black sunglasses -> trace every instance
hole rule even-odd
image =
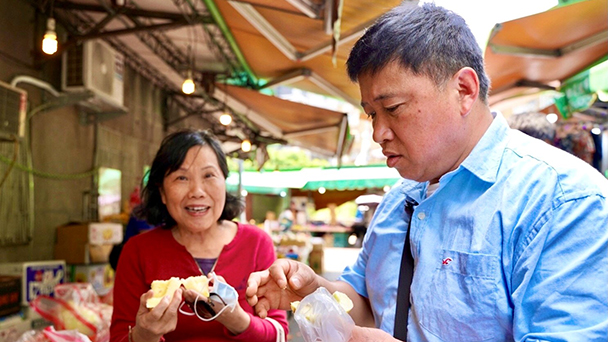
[[[215,293],[210,293],[207,301],[202,300],[198,300],[198,296],[194,302],[185,301],[185,302],[193,313],[184,312],[180,307],[180,312],[187,315],[195,315],[201,319],[207,321],[213,320],[219,316],[224,310],[227,306],[226,302],[221,298],[221,296]]]

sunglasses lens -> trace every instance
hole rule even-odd
[[[224,308],[225,304],[221,297],[217,294],[211,293],[208,302],[202,301],[198,301],[195,309],[198,315],[206,319],[215,319],[219,314],[222,310]]]
[[[200,316],[209,319],[215,316],[216,314],[217,313],[213,310],[212,306],[205,302],[202,302],[202,301],[197,303],[197,311]]]

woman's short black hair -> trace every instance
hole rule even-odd
[[[162,186],[165,176],[177,170],[183,163],[189,150],[196,146],[209,146],[216,154],[220,168],[225,180],[229,172],[226,157],[217,138],[210,131],[186,129],[172,133],[164,138],[152,164],[149,174],[147,183],[142,190],[142,203],[136,215],[155,225],[161,225],[165,228],[172,228],[176,223],[169,213],[166,206],[162,201],[160,190]],[[231,220],[238,216],[243,211],[243,204],[240,199],[226,191],[226,201],[221,215],[218,221]]]
[[[490,85],[490,81],[485,71],[482,52],[471,31],[462,17],[455,13],[432,3],[425,3],[420,6],[408,2],[404,2],[379,18],[354,45],[347,61],[347,71],[351,80],[355,82],[361,74],[369,72],[373,75],[392,62],[396,61],[417,75],[423,75],[432,79],[437,86],[441,86],[444,82],[450,79],[456,72],[464,67],[470,67],[475,71],[479,79],[479,99],[486,103]]]

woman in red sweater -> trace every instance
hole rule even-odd
[[[227,192],[225,182],[228,172],[226,158],[218,141],[207,131],[184,130],[171,134],[164,139],[154,159],[147,184],[143,190],[140,214],[149,222],[160,227],[129,239],[123,250],[117,266],[114,291],[114,309],[111,328],[111,342],[206,341],[265,341],[272,342],[284,340],[288,328],[285,311],[272,309],[269,314],[270,320],[253,316],[254,310],[246,301],[245,293],[249,273],[267,269],[276,258],[272,241],[266,233],[257,227],[231,221],[244,209],[240,200]],[[178,289],[171,298],[163,298],[153,310],[146,307],[146,300],[153,296],[150,287],[153,280],[167,280],[172,277],[186,278],[206,274],[212,271],[224,278],[238,293],[238,303],[234,310],[224,310],[214,321],[206,322],[179,312],[179,308],[185,298],[191,301],[198,295],[191,290]]]

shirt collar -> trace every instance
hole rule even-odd
[[[461,167],[466,169],[483,181],[493,183],[496,181],[497,175],[504,149],[507,143],[507,136],[509,129],[508,123],[501,113],[493,113],[494,118],[490,126],[465,160],[462,162]]]
[[[429,182],[422,182],[422,183],[415,181],[406,179],[402,179],[401,184],[399,187],[400,191],[405,195],[405,200],[413,200],[417,202],[417,203],[421,203],[424,198],[425,198],[424,194],[426,190],[426,184]]]

